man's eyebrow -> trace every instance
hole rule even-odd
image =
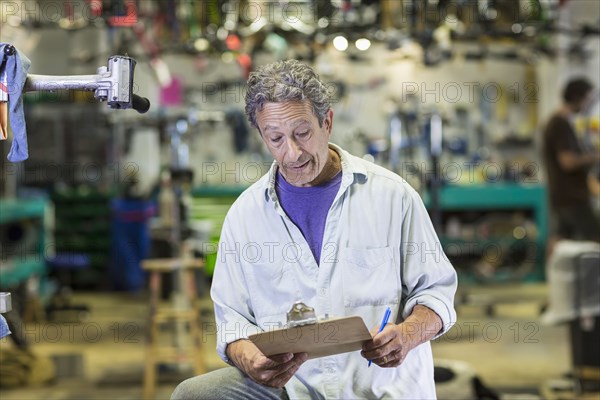
[[[272,130],[277,129],[277,126],[268,124],[264,127],[265,132],[269,130]]]
[[[298,120],[293,123],[292,122],[292,127],[295,127],[306,124],[310,124],[310,121],[306,119],[302,119]]]
[[[300,119],[291,123],[291,127],[294,128],[298,127],[298,126],[306,124],[310,124],[310,121],[307,119]],[[277,130],[279,127],[275,125],[270,124],[266,124],[268,125],[265,125],[264,130],[266,132],[270,130]]]

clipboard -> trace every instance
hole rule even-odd
[[[254,343],[262,353],[268,356],[284,353],[294,353],[307,352],[310,359],[359,350],[365,342],[373,339],[361,317],[357,316],[334,318],[317,318],[313,308],[307,306],[301,302],[296,302],[287,314],[287,324],[284,328],[271,330],[251,335],[247,338]]]

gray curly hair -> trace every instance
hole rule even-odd
[[[284,60],[263,66],[251,73],[247,82],[247,91],[245,97],[246,105],[245,110],[250,123],[260,131],[256,121],[256,112],[261,110],[266,102],[280,102],[309,100],[321,127],[330,106],[330,101],[326,86],[321,82],[317,73],[309,66],[296,60]]]

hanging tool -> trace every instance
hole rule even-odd
[[[109,107],[113,109],[127,109],[132,108],[140,113],[146,113],[150,107],[149,99],[133,94],[133,78],[136,61],[130,57],[122,56],[113,56],[108,59],[107,66],[103,66],[97,69],[97,75],[80,75],[58,76],[28,74],[24,89],[25,92],[38,91],[73,90],[79,90],[94,91],[94,97],[101,101],[106,101]]]

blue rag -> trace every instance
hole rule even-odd
[[[28,150],[26,125],[23,107],[23,90],[27,77],[27,73],[32,62],[24,55],[17,50],[13,56],[7,56],[7,61],[5,68],[8,83],[9,113],[10,126],[13,133],[13,142],[7,158],[12,162],[19,162],[28,159]],[[4,54],[3,50],[7,43],[0,43],[0,61]]]
[[[0,339],[1,339],[7,336],[11,333],[9,329],[8,325],[6,321],[2,315],[0,315]]]

